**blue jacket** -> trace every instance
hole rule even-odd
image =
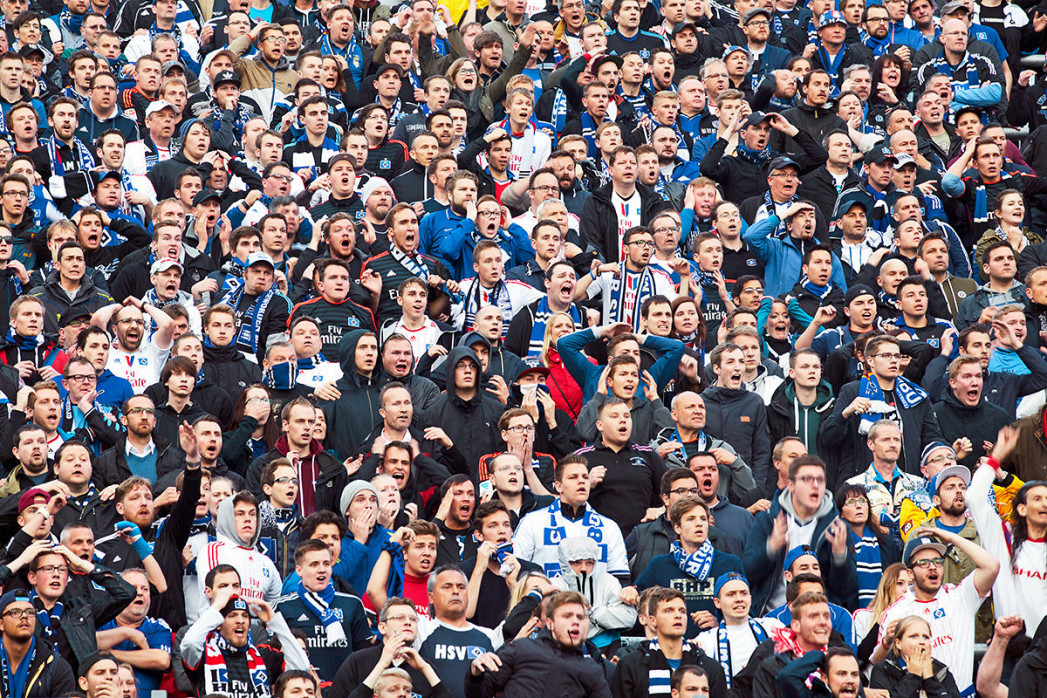
[[[773,215],[755,223],[742,233],[743,240],[753,246],[766,268],[764,280],[766,296],[776,297],[791,290],[800,279],[803,254],[791,237],[777,238],[773,234],[781,222],[777,216]],[[831,282],[842,291],[846,291],[847,284],[839,258],[834,254],[832,258]]]
[[[422,217],[419,228],[419,249],[421,253],[437,257],[455,274],[455,278],[460,279],[461,263],[455,264],[455,259],[462,260],[461,249],[450,250],[445,247],[446,238],[455,238],[462,240],[475,230],[474,221],[454,213],[448,208],[444,210],[426,215]]]
[[[596,340],[595,332],[591,329],[585,329],[563,337],[557,342],[557,348],[565,367],[583,390],[583,402],[589,402],[598,390],[600,377],[606,366],[591,363],[581,352],[585,345]],[[686,347],[681,341],[646,334],[643,338],[641,346],[650,350],[657,356],[655,363],[649,368],[660,393],[674,376]],[[637,396],[641,396],[641,391],[637,391]]]
[[[784,575],[784,564],[787,551],[785,545],[772,557],[768,555],[767,544],[772,532],[775,518],[783,511],[792,516],[791,493],[785,489],[773,499],[770,509],[757,515],[749,532],[745,551],[742,559],[752,596],[752,608],[750,614],[754,617],[761,617],[769,611],[767,607],[771,593]],[[831,496],[827,492],[817,517],[812,540],[812,546],[816,552],[829,600],[847,609],[856,609],[858,605],[858,590],[856,565],[853,547],[856,542],[848,526],[846,530],[849,538],[846,560],[840,565],[834,563],[830,542],[826,537],[827,527],[839,517]]]

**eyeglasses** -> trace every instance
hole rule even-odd
[[[18,198],[25,198],[29,195],[25,192],[20,190],[9,190],[3,192],[3,196],[10,196]]]
[[[507,427],[507,430],[520,434],[525,433],[530,433],[535,431],[535,427],[532,425],[517,425],[513,426]]]
[[[67,381],[90,382],[98,378],[93,374],[78,374],[76,375],[70,375],[65,378],[66,382]]]
[[[799,179],[799,175],[795,173],[791,172],[780,172],[778,173],[773,173],[769,175],[770,177],[790,180]]]
[[[728,78],[728,74],[726,72],[721,74],[722,73],[709,74],[705,75],[706,79],[712,78],[715,79],[717,78],[724,79]]]
[[[654,229],[653,232],[656,234],[669,234],[679,232],[681,230],[680,226],[669,226],[667,227],[662,227]]]
[[[903,355],[899,353],[882,353],[875,355],[870,358],[884,358],[889,361],[896,362],[901,360]]]
[[[285,183],[289,183],[292,181],[292,177],[289,175],[270,175],[270,178]]]
[[[129,318],[125,319],[119,320],[117,324],[124,325],[139,325],[144,326],[144,320],[140,319]]]
[[[692,488],[677,488],[670,490],[670,494],[681,496],[686,495],[698,495],[700,491],[698,487]]]
[[[0,244],[5,244],[9,245],[13,244],[14,238],[13,236],[0,236]]]
[[[826,481],[824,476],[803,475],[795,478],[794,481],[807,485],[819,484],[824,485]]]
[[[748,287],[740,291],[741,294],[763,295],[764,289],[760,287]]]
[[[278,45],[282,45],[286,43],[286,37],[269,36],[264,39]]]
[[[253,397],[255,398],[249,398],[247,401],[248,404],[269,404],[270,402],[269,398]]]
[[[500,217],[502,211],[498,210],[492,211],[478,211],[477,214],[479,216],[492,218],[496,217]]]
[[[927,558],[910,562],[912,566],[924,569],[931,567],[943,567],[944,563],[944,558],[940,557],[933,558]]]
[[[769,22],[765,20],[755,20],[750,22],[745,26],[754,26],[758,27],[765,26],[769,26]]]
[[[275,478],[274,483],[279,484],[292,484],[298,486],[300,482],[299,478],[294,477],[282,476],[284,477]]]
[[[556,185],[543,185],[541,186],[536,186],[532,187],[532,191],[539,192],[543,191],[548,192],[553,192],[558,191],[559,187]]]
[[[868,23],[885,23],[889,22],[889,17],[868,17],[866,21]]]
[[[24,608],[22,609],[10,609],[4,612],[4,617],[11,619],[19,619],[30,618],[36,614],[35,608]]]
[[[627,244],[637,246],[643,248],[654,248],[655,245],[653,241],[649,240],[636,240],[638,241],[633,241]]]
[[[130,408],[127,412],[128,415],[136,415],[151,416],[155,415],[155,408],[136,407],[134,408]]]
[[[47,565],[36,568],[36,572],[43,572],[48,574],[59,573],[67,573],[69,568],[64,565],[60,566],[54,565]]]
[[[862,504],[867,504],[867,499],[860,497],[850,497],[845,500],[844,503],[845,506],[856,506]]]
[[[395,621],[411,623],[417,623],[418,621],[417,616],[411,615],[405,615],[401,616],[390,616],[386,618],[384,622]]]

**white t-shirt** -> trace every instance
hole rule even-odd
[[[634,227],[641,225],[642,201],[638,190],[627,200],[621,197],[612,189],[612,203],[616,213],[618,221],[619,259],[623,261],[626,257],[624,249],[624,233]]]
[[[117,376],[124,378],[129,381],[136,394],[141,394],[150,385],[159,382],[161,370],[169,355],[169,350],[160,350],[153,341],[143,341],[139,350],[133,354],[114,347],[110,351],[107,367]]]
[[[725,625],[729,650],[732,677],[738,675],[745,667],[759,643],[750,625],[746,623],[741,625]],[[707,655],[719,662],[719,626],[701,632],[696,638],[696,642]],[[775,630],[784,626],[781,622],[772,618],[753,619],[761,626],[768,635]]]
[[[975,616],[986,595],[980,595],[974,584],[974,575],[970,574],[957,585],[944,585],[933,599],[926,602],[918,601],[913,591],[909,591],[887,608],[880,626],[879,640],[883,640],[885,630],[891,623],[914,614],[926,620],[930,627],[932,640],[932,657],[946,665],[952,673],[960,693],[964,693],[973,685],[973,668]]]

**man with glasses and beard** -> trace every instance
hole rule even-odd
[[[141,393],[150,385],[159,381],[160,372],[173,342],[175,320],[154,305],[129,297],[122,303],[114,303],[99,310],[92,316],[92,325],[105,329],[112,319],[115,329],[116,345],[110,349],[109,368],[114,374],[128,380],[136,393]],[[157,328],[150,338],[146,340],[144,313],[148,313]]]

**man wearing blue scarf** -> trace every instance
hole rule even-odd
[[[265,353],[267,342],[276,337],[285,336],[287,323],[292,306],[289,298],[276,289],[274,280],[275,266],[270,257],[263,252],[255,252],[248,257],[244,274],[243,284],[219,299],[219,303],[225,303],[234,309],[236,321],[235,347],[249,358],[254,355],[257,363],[261,363]]]
[[[831,10],[823,13],[819,19],[817,33],[816,50],[811,57],[812,70],[824,70],[829,76],[832,87],[831,97],[838,94],[843,77],[844,69],[852,65],[859,64],[871,65],[873,61],[871,52],[865,45],[857,43],[846,44],[847,24],[842,12]],[[818,133],[816,137],[821,138],[824,134]]]
[[[870,372],[842,387],[831,414],[822,422],[821,435],[826,452],[837,454],[839,466],[836,470],[838,483],[857,474],[860,464],[871,460],[867,436],[872,425],[884,418],[898,423],[902,432],[902,450],[897,466],[906,473],[919,475],[922,445],[943,438],[928,395],[917,385],[901,376],[900,345],[897,339],[885,335],[871,338],[865,347],[865,360]]]
[[[323,541],[310,539],[299,545],[295,552],[295,570],[299,578],[297,587],[280,601],[276,609],[286,620],[290,628],[303,630],[307,638],[307,653],[313,666],[321,676],[333,678],[349,653],[365,649],[371,646],[371,635],[363,605],[358,597],[336,591],[332,579],[332,551]]]
[[[56,654],[53,644],[44,639],[35,637],[36,613],[28,593],[23,590],[12,590],[0,597],[0,687],[0,691],[5,696],[21,698],[31,691],[33,695],[67,695],[75,690],[75,682],[72,670],[67,662]]]

